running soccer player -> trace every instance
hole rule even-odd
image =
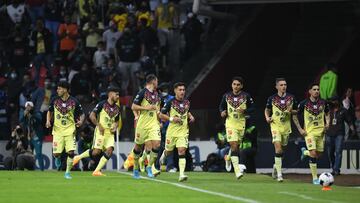
[[[111,157],[114,149],[114,134],[117,130],[120,116],[120,107],[116,104],[119,99],[119,89],[115,87],[109,87],[107,90],[107,100],[104,100],[98,103],[92,111],[89,117],[91,121],[96,127],[94,131],[93,145],[92,148],[87,150],[81,154],[77,156],[75,156],[73,165],[75,165],[83,158],[91,157],[94,159],[98,158],[102,155],[96,168],[92,174],[94,176],[105,176],[100,171]]]
[[[325,101],[319,98],[319,85],[315,83],[309,87],[309,91],[310,97],[306,99],[299,103],[298,112],[299,116],[303,114],[304,122],[304,128],[302,128],[299,122],[295,122],[295,126],[296,125],[300,134],[304,136],[306,144],[307,150],[305,147],[301,148],[301,161],[306,157],[310,157],[309,164],[313,180],[313,184],[320,184],[319,180],[317,176],[317,159],[319,159],[322,154],[324,150],[325,131],[329,128],[330,120],[329,110],[328,106]]]
[[[253,104],[253,100],[249,94],[242,90],[244,85],[244,81],[242,77],[234,77],[232,80],[232,91],[224,94],[221,101],[219,108],[221,117],[226,118],[225,125],[227,137],[228,141],[230,145],[230,159],[233,165],[236,178],[240,179],[243,175],[239,167],[239,155],[238,157],[239,149],[239,144],[242,140],[244,135],[245,130],[246,116],[254,110]]]
[[[291,116],[293,119],[297,119],[296,116],[297,103],[294,96],[288,93],[287,92],[287,84],[285,78],[277,78],[275,82],[276,84],[277,93],[271,96],[267,100],[266,107],[264,112],[266,121],[270,124],[271,131],[272,137],[272,143],[274,144],[275,152],[275,157],[272,176],[279,182],[283,182],[282,169],[282,162],[283,154],[285,150],[288,143],[289,136],[291,132]]]
[[[188,147],[189,127],[189,123],[193,123],[195,120],[194,116],[189,112],[190,106],[190,102],[185,98],[186,88],[184,83],[180,82],[174,84],[174,89],[175,97],[166,102],[164,106],[161,111],[160,116],[162,120],[170,122],[168,128],[166,132],[166,136],[165,149],[160,158],[160,162],[163,166],[166,156],[170,155],[176,146],[178,151],[179,159],[178,166],[179,164],[179,181],[182,182],[187,180],[189,178],[184,173],[186,165],[186,161],[185,154]]]
[[[67,159],[67,165],[65,175],[64,177],[67,179],[71,179],[70,170],[71,170],[74,156],[74,151],[76,148],[76,144],[75,133],[76,127],[80,127],[84,120],[84,115],[83,110],[80,103],[73,97],[69,95],[69,91],[70,85],[66,82],[59,82],[57,86],[57,96],[51,100],[49,108],[47,115],[46,127],[50,128],[52,125],[51,121],[53,121],[53,127],[52,131],[53,139],[53,154],[55,158],[55,166],[59,169],[61,165],[61,154],[65,148],[65,150],[68,156]]]
[[[134,165],[133,176],[136,180],[140,178],[139,167],[139,159],[142,155],[143,147],[144,143],[149,141],[151,144],[151,150],[149,159],[148,164],[146,168],[147,176],[153,178],[154,176],[152,172],[152,166],[157,158],[157,155],[159,150],[161,137],[160,132],[160,124],[158,116],[160,112],[160,98],[156,89],[158,85],[158,80],[156,76],[151,74],[146,77],[146,84],[145,88],[138,93],[135,98],[133,102],[132,107],[133,112],[140,112],[136,125],[135,130],[135,145],[133,149],[134,159]]]

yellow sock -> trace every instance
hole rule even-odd
[[[275,157],[275,166],[278,176],[282,176],[282,157]]]
[[[318,179],[317,174],[317,163],[309,163],[310,168],[313,180]]]
[[[72,167],[73,162],[73,158],[67,157],[67,164],[66,169],[66,173],[69,173]]]
[[[231,156],[231,160],[233,165],[235,174],[236,174],[240,173],[239,162],[239,157],[237,156]]]
[[[158,154],[159,153],[151,151],[150,153],[150,157],[148,165],[148,167],[154,165],[152,164],[156,161]]]
[[[179,168],[180,176],[184,175],[184,173],[186,165],[186,159],[184,158],[179,158]]]
[[[85,158],[90,157],[89,151],[91,151],[89,149],[87,150],[81,154],[79,155],[80,159],[81,159]]]
[[[103,156],[102,157],[99,162],[95,170],[96,171],[100,171],[104,166],[108,160],[108,159]]]
[[[309,150],[306,150],[302,153],[306,156],[310,156],[310,154]]]

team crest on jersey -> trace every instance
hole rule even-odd
[[[171,104],[171,107],[177,112],[182,115],[186,114],[188,111],[190,107],[190,102],[188,100],[180,101],[174,99]]]
[[[170,140],[168,139],[166,139],[166,144],[170,144]]]
[[[242,94],[236,95],[234,95],[230,93],[226,95],[226,100],[228,104],[234,108],[238,108],[239,106],[245,102],[246,102],[246,95],[241,93]]]
[[[63,115],[67,114],[68,113],[74,109],[75,109],[76,102],[72,99],[70,98],[66,101],[64,101],[60,98],[59,98],[54,101],[54,107]]]
[[[323,100],[319,100],[314,104],[309,100],[308,100],[305,105],[305,110],[311,114],[316,116],[323,112],[325,108],[325,102]]]
[[[285,111],[289,108],[287,107],[290,106],[293,102],[293,97],[290,95],[286,95],[285,98],[281,98],[281,97],[277,95],[275,96],[274,96],[272,100],[272,104],[278,108],[280,110],[284,112]]]
[[[157,91],[151,92],[147,90],[146,89],[144,97],[146,101],[148,101],[149,104],[153,105],[157,105],[158,103],[159,101],[160,103],[160,99],[158,95]]]
[[[53,142],[53,147],[57,147],[58,145],[58,143],[57,142]]]
[[[110,118],[112,118],[118,115],[120,111],[119,107],[116,105],[111,105],[107,102],[105,102],[103,108],[106,113],[107,113]]]

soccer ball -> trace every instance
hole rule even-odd
[[[334,182],[334,178],[332,174],[328,172],[324,172],[319,176],[320,184],[323,186],[331,186]]]

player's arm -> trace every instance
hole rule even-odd
[[[329,129],[330,125],[330,110],[328,104],[326,104],[325,107],[324,111],[325,115],[325,131],[327,131]]]
[[[47,110],[46,121],[46,128],[50,128],[51,127],[51,123],[53,115],[54,109],[54,97],[50,102],[48,112]]]
[[[299,132],[302,136],[305,136],[306,135],[306,131],[301,127],[298,117],[298,115],[301,115],[303,113],[304,109],[304,102],[301,102],[298,107],[298,109],[297,114],[293,115],[292,117],[293,121]]]
[[[104,133],[104,127],[99,123],[101,122],[98,122],[97,116],[101,110],[102,108],[103,103],[98,103],[92,111],[89,116],[90,119],[93,124],[97,127],[98,127],[99,130],[101,135],[105,134]]]
[[[83,109],[81,105],[77,100],[76,102],[75,111],[76,119],[77,117],[76,123],[76,127],[80,127],[83,123],[85,119],[85,115],[83,111]]]
[[[194,117],[191,113],[192,112],[188,112],[189,123],[190,122],[191,123],[195,122],[195,118]]]
[[[221,102],[220,103],[219,108],[220,114],[222,118],[226,118],[227,116],[227,107],[226,96],[225,94],[222,98]]]
[[[297,115],[298,113],[298,103],[296,99],[295,100],[295,96],[293,99],[293,103],[290,109],[290,113],[293,115]]]
[[[180,118],[176,116],[173,116],[175,117],[168,115],[170,114],[171,104],[172,100],[168,100],[170,101],[166,102],[159,115],[160,119],[164,121],[165,122],[169,121],[171,123],[182,123],[182,122],[181,118]]]
[[[246,109],[242,110],[242,112],[240,113],[247,114],[251,113],[255,111],[255,107],[253,98],[248,94],[247,95]]]
[[[155,110],[157,109],[156,105],[141,106],[141,103],[144,98],[145,93],[145,89],[144,89],[140,91],[136,96],[133,102],[132,107],[131,106],[132,111],[146,111]]]
[[[272,102],[272,98],[270,98],[272,97],[268,98],[266,105],[266,107],[264,111],[264,115],[267,122],[267,123],[271,123],[273,121],[271,115]]]

